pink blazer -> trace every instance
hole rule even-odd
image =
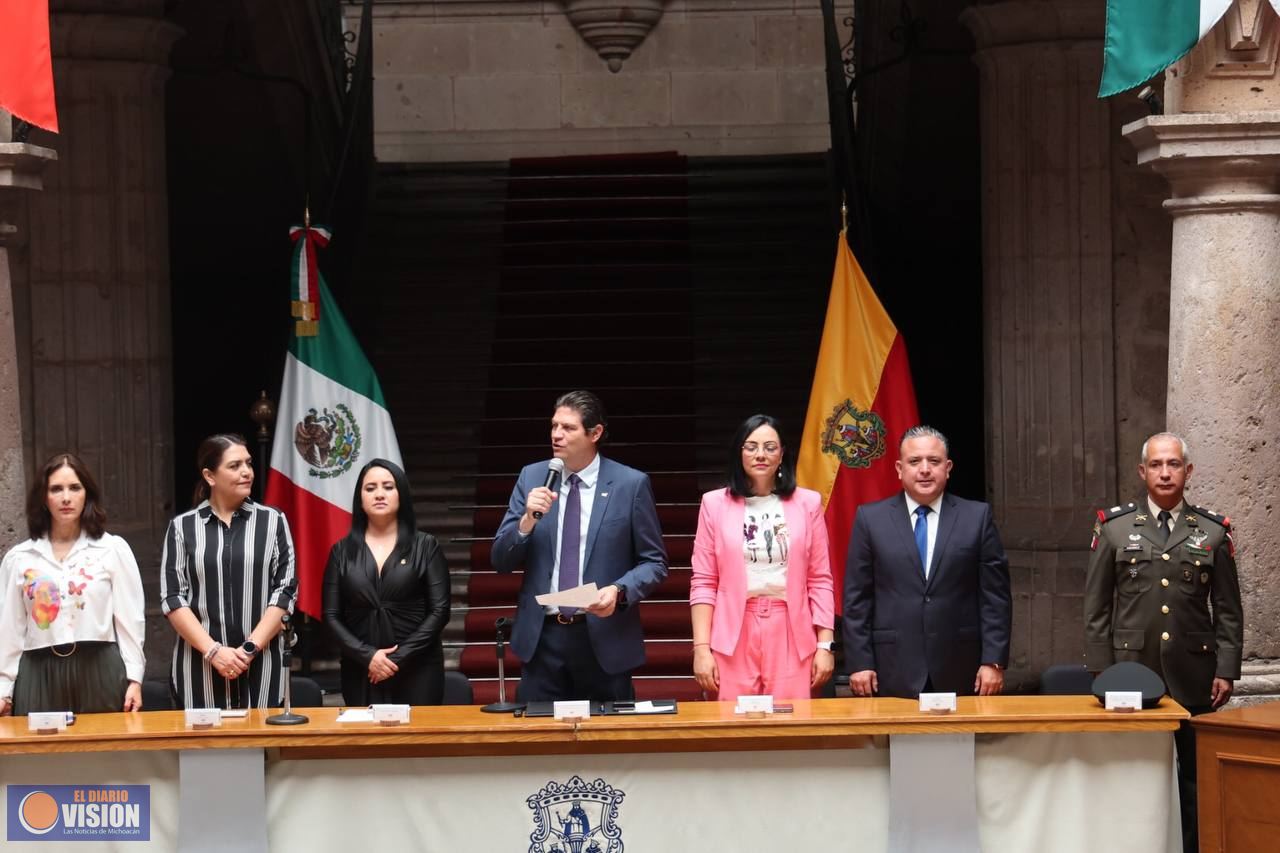
[[[693,552],[690,603],[714,605],[710,642],[713,650],[727,656],[734,652],[740,635],[747,602],[743,528],[745,503],[723,488],[703,494]],[[798,487],[791,497],[782,501],[790,539],[787,575],[787,609],[793,643],[803,661],[816,651],[816,628],[833,628],[834,619],[833,581],[829,563],[828,536],[819,493]]]

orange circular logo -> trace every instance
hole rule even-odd
[[[53,796],[43,791],[32,791],[22,798],[19,808],[19,822],[26,831],[33,834],[45,834],[54,828],[57,823],[59,814],[58,805]]]

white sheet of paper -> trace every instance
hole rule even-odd
[[[584,608],[595,603],[598,597],[598,590],[594,581],[584,585],[567,590],[539,595],[535,599],[538,604],[543,606],[568,607]]]
[[[342,711],[335,720],[340,723],[369,722],[373,722],[373,711],[369,708],[350,708]]]
[[[635,713],[640,714],[647,714],[662,713],[669,709],[656,707],[652,701],[647,700],[645,701],[639,701],[635,703]]]

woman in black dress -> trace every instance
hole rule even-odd
[[[450,615],[450,579],[443,551],[434,536],[416,530],[409,485],[403,469],[388,460],[374,459],[362,468],[353,502],[351,531],[332,547],[325,572],[323,591],[324,621],[342,648],[341,683],[345,704],[396,703],[415,705],[442,704],[444,674],[441,635]]]

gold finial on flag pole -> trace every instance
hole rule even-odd
[[[842,193],[841,214],[842,222],[841,234],[847,234],[847,217],[848,211],[846,194],[843,190]]]
[[[310,228],[311,220],[309,208],[309,195],[304,196],[304,227],[308,229]]]

